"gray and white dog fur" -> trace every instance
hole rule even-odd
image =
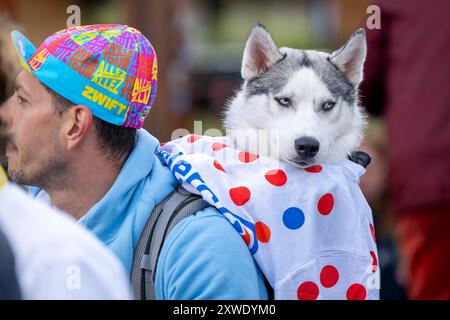
[[[224,122],[227,135],[232,138],[239,147],[260,155],[273,156],[299,167],[304,167],[316,164],[335,164],[341,162],[358,147],[361,142],[366,122],[364,113],[358,102],[358,87],[363,77],[363,66],[366,55],[366,41],[364,29],[357,30],[341,48],[330,54],[319,51],[277,47],[269,33],[264,26],[257,24],[252,30],[245,47],[241,72],[244,82],[237,94],[227,105]],[[261,137],[266,135],[270,130],[269,148],[261,148]]]

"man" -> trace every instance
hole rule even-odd
[[[382,108],[386,118],[388,132],[387,143],[389,168],[390,190],[395,216],[395,229],[403,265],[401,271],[406,281],[407,294],[410,299],[450,299],[450,255],[450,180],[447,175],[450,170],[450,109],[448,105],[450,94],[448,89],[450,60],[442,55],[450,50],[450,2],[445,0],[429,2],[417,0],[378,0],[381,11],[381,29],[367,30],[368,46],[365,79],[362,88],[364,103],[370,111],[380,112]]]
[[[117,258],[112,254],[93,236],[83,228],[75,224],[71,218],[28,196],[23,190],[7,181],[6,175],[0,165],[0,299],[83,299],[130,299],[129,283],[124,270]],[[4,141],[3,129],[0,121],[0,142]]]
[[[8,173],[13,180],[22,184],[36,186],[31,192],[38,197],[49,197],[53,205],[67,212],[90,230],[119,257],[126,269],[130,272],[134,251],[141,232],[153,208],[178,187],[178,182],[154,154],[159,142],[141,127],[156,95],[156,55],[150,43],[138,30],[122,25],[95,25],[65,29],[51,36],[37,49],[20,33],[14,32],[12,36],[25,69],[17,76],[15,93],[0,111],[0,116],[7,124],[11,138],[7,145]],[[200,211],[179,223],[166,240],[159,256],[156,274],[156,298],[161,299],[263,299],[267,297],[263,277],[242,239],[225,218],[216,210],[210,207]]]

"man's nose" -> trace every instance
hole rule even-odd
[[[318,152],[320,147],[320,144],[318,140],[314,138],[310,137],[301,137],[303,138],[296,139],[295,142],[295,151],[296,149],[298,155],[303,159],[313,158]]]

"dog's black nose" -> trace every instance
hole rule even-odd
[[[312,158],[318,153],[320,145],[319,141],[317,139],[310,137],[304,137],[295,140],[295,148],[299,156],[303,159]]]

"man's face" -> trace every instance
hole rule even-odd
[[[42,187],[50,182],[51,178],[58,174],[64,167],[60,136],[61,118],[54,109],[51,95],[35,76],[24,70],[16,78],[14,94],[0,108],[0,118],[4,121],[9,137],[6,148],[6,154],[8,161],[8,173],[11,179],[18,183],[28,185],[36,185]]]

